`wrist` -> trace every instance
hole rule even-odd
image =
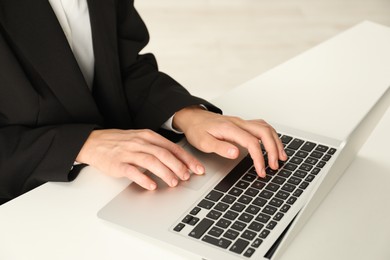
[[[173,128],[181,132],[186,132],[187,127],[192,123],[194,123],[195,118],[196,120],[196,115],[202,114],[206,112],[207,114],[207,111],[205,107],[196,105],[197,106],[192,106],[186,107],[182,109],[175,113],[172,124]]]

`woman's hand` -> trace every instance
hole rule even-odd
[[[194,157],[179,146],[156,133],[150,130],[96,130],[92,132],[77,156],[76,161],[80,163],[84,163],[95,167],[103,172],[115,177],[126,177],[148,190],[154,190],[157,186],[153,180],[143,173],[142,169],[148,170],[159,177],[172,187],[176,186],[179,180],[188,180],[190,177],[190,171],[199,174],[203,174],[205,170],[201,163]]]
[[[287,161],[287,156],[284,150],[283,145],[274,129],[267,123],[263,120],[244,120],[237,117],[224,116],[207,111],[199,107],[189,107],[181,110],[175,114],[173,124],[175,128],[185,133],[187,139],[193,146],[206,153],[216,153],[224,157],[233,159],[237,158],[239,154],[239,150],[233,143],[238,144],[247,149],[250,155],[253,160],[256,171],[260,177],[265,177],[265,164],[259,141],[263,143],[268,155],[268,163],[272,169],[278,169],[278,160]]]

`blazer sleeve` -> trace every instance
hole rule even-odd
[[[0,127],[0,204],[1,204],[48,181],[72,181],[77,175],[78,166],[71,172],[73,162],[86,139],[95,126],[91,125],[75,124],[60,125],[32,128],[19,125],[4,126]]]
[[[191,95],[185,88],[169,76],[164,73],[159,71],[156,60],[152,54],[139,54],[149,40],[149,35],[145,25],[135,9],[132,1],[126,0],[117,0],[118,48],[120,61],[125,91],[130,110],[133,116],[135,124],[137,128],[148,128],[156,130],[170,117],[176,112],[185,107],[189,106],[202,104],[206,106],[208,110],[222,114],[221,110],[205,100]]]

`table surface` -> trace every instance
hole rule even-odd
[[[75,181],[70,183],[48,183],[5,204],[0,207],[0,259],[121,259],[132,257],[143,259],[187,259],[193,256],[176,248],[156,243],[134,235],[128,230],[106,222],[97,218],[96,214],[101,208],[130,183],[128,180],[111,178],[90,167],[86,167]],[[390,29],[370,22],[365,22],[342,34],[243,85],[215,100],[227,114],[235,112],[244,117],[252,117],[253,107],[236,102],[237,92],[250,94],[252,90],[276,96],[284,102],[285,96],[280,96],[279,91],[290,81],[300,82],[299,88],[288,94],[297,98],[297,102],[306,100],[306,97],[315,94],[308,86],[315,83],[322,88],[330,89],[332,94],[321,93],[321,98],[328,101],[317,105],[316,109],[298,108],[281,112],[280,105],[271,99],[264,99],[257,105],[265,118],[269,118],[278,123],[308,129],[314,132],[328,134],[335,138],[343,138],[351,131],[350,126],[358,122],[359,113],[364,113],[367,108],[362,100],[362,110],[352,111],[349,118],[340,118],[337,110],[328,105],[344,101],[334,96],[344,90],[336,89],[335,77],[359,87],[374,82],[378,89],[370,87],[365,95],[367,102],[390,85],[389,73],[390,69]],[[390,110],[388,109],[354,161],[286,251],[281,259],[390,259],[390,249],[388,245],[390,238],[390,188],[390,155],[387,149],[390,145]],[[309,71],[315,73],[330,65],[320,62],[329,55],[329,51],[345,49],[334,62],[340,65],[332,71],[326,71],[330,76],[327,80],[319,82],[314,80],[324,75],[304,75]],[[333,116],[328,118],[314,118],[308,122],[289,115],[303,111],[310,116],[319,113]],[[358,67],[362,70],[360,74],[348,67]],[[358,52],[358,47],[365,48],[368,53]],[[351,98],[348,102],[352,107],[355,99]],[[317,69],[313,70],[313,64],[317,64]],[[363,66],[356,66],[358,60]],[[262,86],[273,86],[266,89]],[[337,127],[328,124],[333,122]]]

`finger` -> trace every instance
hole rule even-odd
[[[181,147],[181,146],[174,144],[174,146],[168,149],[187,166],[190,171],[196,174],[201,175],[205,173],[205,169],[201,162],[198,160],[192,155]]]
[[[178,159],[189,169],[193,172],[197,174],[204,174],[205,169],[201,162],[188,152],[178,145],[159,135],[153,132],[145,131],[145,137],[149,142],[155,145],[166,149],[169,151]],[[182,170],[182,166],[174,163],[170,165],[171,169],[183,180],[188,180],[189,176],[188,170]]]
[[[220,141],[218,142],[214,141],[215,147],[212,148],[217,151],[220,150],[220,154],[229,154],[229,148],[234,147],[237,149],[237,156],[238,154],[238,149],[229,142],[233,142],[238,144],[247,149],[254,163],[256,171],[261,177],[265,177],[265,165],[264,160],[258,138],[234,124],[228,124],[224,126],[224,131],[218,132],[218,135],[212,135],[214,139],[219,140],[225,140],[225,142]],[[209,143],[213,143],[210,140]]]
[[[249,121],[237,120],[237,124],[242,128],[247,131],[261,140],[267,153],[268,157],[268,163],[272,169],[278,169],[279,165],[278,160],[281,159],[283,160],[288,159],[283,155],[284,151],[283,146],[277,134],[277,133],[273,127],[263,120],[251,120]]]
[[[139,152],[152,155],[156,158],[163,164],[167,167],[178,177],[182,180],[188,180],[190,177],[190,173],[188,168],[186,164],[171,151],[163,147],[158,146],[153,144],[147,143],[140,144],[136,143],[133,147],[137,152]]]
[[[130,164],[138,166],[150,171],[153,174],[157,176],[161,179],[171,187],[175,187],[178,183],[178,179],[176,175],[163,163],[157,158],[154,156],[150,154],[137,152],[138,153],[133,153],[129,154],[129,157],[126,162]],[[124,161],[125,159],[121,160]]]
[[[239,154],[239,149],[234,145],[228,142],[219,139],[210,134],[206,133],[202,138],[197,144],[197,148],[202,151],[206,153],[215,153],[223,157],[233,159],[237,158]]]
[[[279,159],[283,161],[286,161],[288,159],[287,156],[287,155],[284,149],[284,146],[278,135],[276,131],[275,131],[274,135],[275,143],[276,143],[279,155]]]
[[[124,163],[123,163],[119,166],[123,169],[120,170],[123,172],[123,176],[126,177],[139,185],[145,189],[150,190],[154,190],[157,188],[157,184],[150,178],[142,172],[136,167],[132,165]]]

